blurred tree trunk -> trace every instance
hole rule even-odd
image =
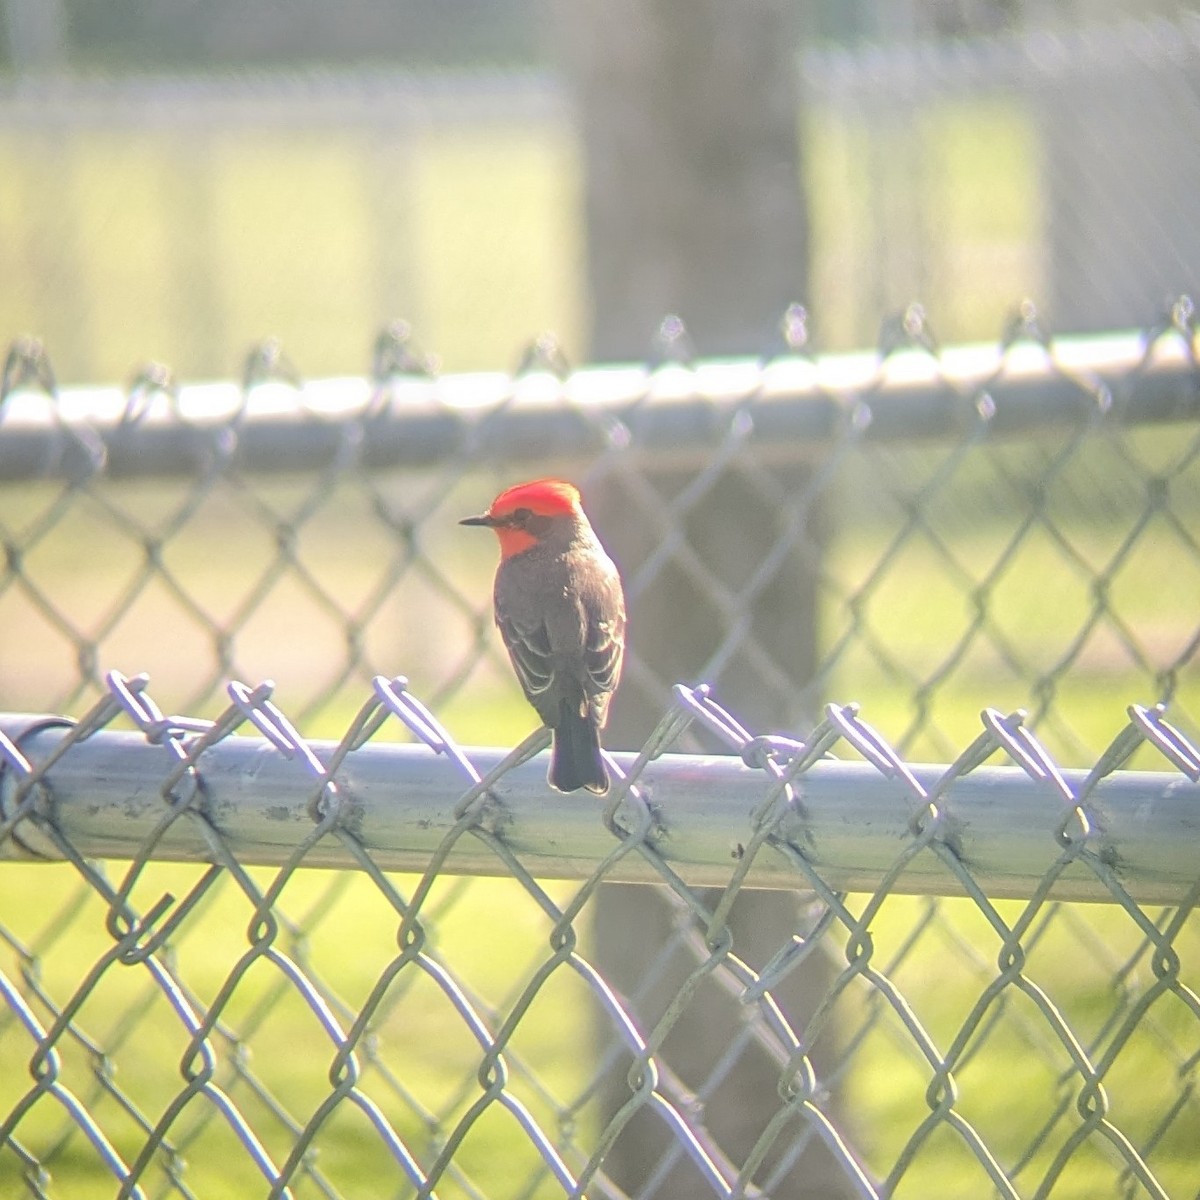
[[[807,228],[800,179],[795,62],[797,39],[786,0],[559,0],[558,27],[577,101],[585,164],[588,264],[593,312],[591,355],[595,361],[646,358],[654,331],[668,313],[681,315],[700,355],[759,354],[772,342],[787,306],[807,293]],[[617,748],[639,748],[664,711],[671,682],[694,681],[721,647],[732,649],[715,683],[719,698],[755,731],[779,730],[811,718],[805,690],[815,658],[815,548],[821,536],[814,516],[813,528],[748,605],[750,621],[738,625],[671,561],[629,593],[632,649],[644,670],[629,673],[615,704],[606,743]],[[780,1106],[778,1063],[752,1045],[709,1091],[713,1069],[737,1038],[747,1010],[710,982],[701,987],[666,1043],[662,1058],[688,1088],[705,1092],[701,1120],[736,1170]],[[643,1030],[652,1027],[697,963],[679,943],[676,907],[654,888],[612,885],[602,888],[595,909],[596,956],[605,977],[633,1003]],[[803,466],[767,472],[736,459],[686,517],[686,540],[721,587],[739,592],[782,534],[778,498],[802,491],[808,478]],[[587,506],[628,580],[658,545],[656,528],[617,475],[588,490]],[[797,894],[746,892],[736,901],[731,920],[735,953],[759,968],[802,926],[804,898]],[[659,1116],[643,1108],[620,1134],[603,1169],[629,1195],[640,1195],[673,1143]],[[814,1144],[771,1195],[779,1198],[848,1196],[852,1190],[828,1152]],[[775,993],[798,1032],[827,988],[832,966],[817,954]],[[704,1185],[682,1154],[651,1194],[658,1200],[692,1200]],[[691,471],[675,469],[651,473],[647,480],[665,503],[695,479]],[[603,1104],[611,1116],[630,1095],[623,1066],[609,1073]],[[740,653],[752,640],[767,649],[776,670],[768,681]],[[612,1032],[600,1017],[602,1043],[611,1044]],[[794,1125],[777,1150],[801,1131]]]
[[[786,0],[560,0],[562,42],[576,98],[585,159],[588,272],[593,313],[591,355],[596,361],[645,356],[653,330],[667,313],[679,314],[704,354],[758,353],[789,303],[803,298],[807,265],[807,228],[799,187],[795,53],[798,44]]]

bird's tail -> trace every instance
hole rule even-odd
[[[602,758],[598,730],[595,721],[564,703],[561,710],[561,718],[553,731],[553,741],[548,778],[551,786],[562,792],[570,792],[583,788],[598,794],[606,793],[609,785],[608,773]]]

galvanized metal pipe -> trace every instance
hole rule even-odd
[[[866,762],[822,760],[797,779],[798,802],[777,826],[777,838],[834,890],[872,891],[912,843],[917,807],[910,793]],[[177,759],[138,733],[102,730],[69,749],[49,770],[38,810],[81,855],[128,859],[141,853],[166,808],[159,789]],[[1095,831],[1088,845],[1137,903],[1178,904],[1200,883],[1200,786],[1177,774],[1120,771],[1102,781],[1088,799],[1087,815]],[[638,781],[657,822],[649,843],[688,886],[719,886],[728,882],[754,832],[753,816],[772,786],[768,776],[733,757],[666,755],[648,766]],[[1063,802],[1018,768],[984,766],[956,781],[944,798],[944,837],[988,897],[1027,898],[1035,892],[1062,853]],[[455,809],[466,783],[451,763],[422,745],[368,744],[349,755],[335,776],[345,799],[346,824],[382,869],[422,872],[456,822]],[[314,826],[309,804],[318,787],[314,777],[264,739],[235,736],[213,744],[200,758],[205,814],[239,863],[283,864]],[[604,800],[554,794],[547,789],[543,758],[508,771],[497,784],[477,824],[502,840],[533,876],[586,880],[617,844],[603,820]],[[962,885],[937,855],[926,848],[889,886],[894,893],[962,895]],[[10,714],[0,718],[0,726],[33,764],[47,760],[67,727]],[[802,889],[807,881],[786,849],[767,844],[756,857],[745,883],[756,888]],[[155,861],[206,861],[211,852],[195,821],[184,818],[172,823],[149,853]],[[462,836],[443,870],[470,875],[508,875],[508,869],[483,840]],[[1076,860],[1050,893],[1057,899],[1113,901],[1114,897],[1094,871]],[[54,842],[26,819],[0,845],[0,858],[55,858]],[[605,880],[650,883],[661,878],[645,855],[631,852],[605,871]],[[343,842],[328,836],[306,854],[305,865],[337,868],[355,865]],[[0,774],[0,821],[11,816],[20,776],[10,763]],[[466,753],[482,774],[501,762],[503,751],[477,748]],[[911,773],[928,788],[945,768],[915,765]],[[317,758],[327,762],[335,744],[312,742]],[[1062,773],[1074,789],[1084,773]],[[626,768],[633,756],[616,755]]]

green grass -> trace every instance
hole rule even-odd
[[[1000,971],[1002,941],[970,901],[941,901],[936,925],[918,935],[920,949],[898,966],[886,965],[895,948],[924,925],[929,910],[925,899],[897,897],[887,902],[870,928],[878,953],[875,960],[912,1005],[911,1013],[944,1056],[976,1007],[980,1035],[968,1041],[955,1069],[956,1111],[974,1127],[1006,1170],[1013,1171],[1020,1195],[1033,1194],[1067,1136],[1081,1124],[1075,1104],[1084,1086],[1069,1050],[1033,999],[1011,984],[989,1002],[985,993]],[[915,1140],[933,1075],[899,1018],[864,987],[841,1004],[843,1037],[851,1035],[866,1012],[878,1015],[875,1031],[857,1050],[844,1099],[852,1128],[861,1131],[869,1162],[884,1176],[907,1150],[916,1150],[895,1196],[990,1195],[982,1168],[963,1142],[943,1128],[926,1144]],[[1146,955],[1135,955],[1141,936],[1126,914],[1103,905],[1058,909],[1049,923],[1034,922],[1035,937],[1025,939],[1028,956],[1023,975],[1048,997],[1094,1062],[1103,1068],[1103,1057],[1091,1049],[1117,1006],[1111,979],[1117,966],[1132,962],[1124,983],[1132,995],[1149,994],[1156,978]],[[1160,995],[1103,1077],[1112,1121],[1139,1143],[1147,1139],[1178,1091],[1179,1063],[1200,1046],[1194,1013],[1174,995]],[[1078,1198],[1115,1194],[1121,1165],[1098,1134],[1091,1135],[1051,1195]],[[1194,1147],[1200,1116],[1193,1107],[1156,1149],[1150,1164],[1169,1195],[1184,1195],[1194,1169]],[[1182,959],[1193,961],[1200,950],[1200,934],[1193,921],[1174,945]],[[1012,901],[997,904],[998,915],[1012,927],[1025,907]],[[1029,1155],[1035,1136],[1048,1126],[1053,1132],[1039,1150]]]
[[[581,235],[577,148],[558,127],[519,127],[498,119],[485,130],[453,129],[413,138],[385,159],[367,136],[345,131],[278,134],[228,129],[188,135],[185,154],[174,132],[83,133],[31,151],[28,137],[0,136],[0,270],[8,282],[0,298],[0,335],[41,334],[63,381],[123,381],[149,358],[167,362],[184,380],[236,374],[251,343],[275,335],[305,377],[365,372],[374,334],[394,317],[406,318],[446,371],[514,367],[524,346],[545,329],[553,329],[576,360],[582,353]]]
[[[448,369],[489,370],[515,368],[522,350],[543,331],[555,332],[572,362],[582,359],[585,297],[581,288],[583,235],[578,216],[582,203],[578,149],[566,131],[498,128],[454,136],[428,135],[416,149],[412,191],[414,274],[419,283],[419,311],[414,320],[424,343],[440,355]]]
[[[1089,572],[1064,562],[1060,548],[1048,537],[1034,535],[1023,540],[1015,556],[1008,559],[1009,530],[981,530],[961,557],[962,577],[949,578],[940,548],[917,535],[896,559],[894,569],[868,590],[856,616],[832,600],[824,616],[827,643],[853,632],[856,640],[833,675],[829,694],[841,701],[858,700],[866,704],[865,716],[905,742],[906,753],[938,759],[969,743],[979,730],[978,712],[983,703],[1005,710],[1025,708],[1037,715],[1046,744],[1068,765],[1081,766],[1123,728],[1127,703],[1153,704],[1159,697],[1156,671],[1183,654],[1194,631],[1195,596],[1200,574],[1175,537],[1150,533],[1122,560],[1102,605],[1096,600]],[[850,591],[866,583],[885,546],[886,531],[870,535],[838,541],[825,568]],[[1112,562],[1125,532],[1119,527],[1072,527],[1072,543],[1097,573]],[[1200,711],[1200,684],[1193,671],[1181,673],[1172,705],[1188,726]],[[909,684],[880,688],[880,662],[871,646],[880,647]],[[975,603],[977,589],[986,586],[987,613],[980,626]],[[1036,683],[1047,673],[1053,676],[1045,691]],[[1093,630],[1083,639],[1076,634],[1091,622]],[[968,638],[970,646],[960,658],[957,647]]]
[[[915,300],[925,305],[935,334],[946,344],[996,338],[1018,303],[1026,296],[1038,297],[1045,285],[1038,256],[1040,208],[1035,129],[1018,106],[1002,102],[930,103],[915,121],[907,111],[894,118],[817,110],[801,125],[801,153],[812,234],[811,317],[822,349],[855,349],[876,344],[882,319]]]
[[[336,127],[303,131],[254,127],[94,130],[48,136],[0,133],[0,335],[40,334],[63,381],[123,381],[149,358],[167,362],[183,380],[234,375],[251,343],[274,334],[305,377],[364,372],[374,333],[401,316],[447,371],[510,368],[537,334],[553,330],[574,362],[587,355],[581,151],[570,129],[554,121],[525,126],[499,116],[481,125],[430,129],[381,146],[377,134]],[[918,155],[919,178],[902,172],[893,158],[897,135],[843,113],[814,108],[801,122],[799,134],[812,227],[810,308],[822,348],[858,348],[875,340],[881,315],[916,298],[927,305],[940,336],[947,341],[994,337],[1019,300],[1042,289],[1035,253],[1040,216],[1032,126],[1020,109],[992,101],[931,104],[904,135]],[[893,227],[893,212],[915,213],[915,225]]]
[[[429,975],[412,966],[386,990],[372,1026],[372,1048],[359,1055],[360,1087],[429,1166],[431,1133],[419,1113],[437,1114],[446,1137],[480,1092],[473,1082],[482,1054],[451,1000]],[[218,1083],[245,1114],[278,1164],[286,1160],[294,1135],[255,1095],[253,1079],[261,1079],[303,1126],[329,1092],[334,1048],[323,1027],[277,966],[260,957],[245,972],[225,1006],[217,1035]],[[398,917],[366,879],[305,870],[290,880],[275,911],[285,923],[276,947],[297,961],[333,1006],[344,1031],[395,959]],[[426,952],[468,988],[475,1009],[495,1032],[514,1000],[522,971],[547,958],[548,920],[511,880],[460,882],[446,877],[435,886],[425,908]],[[109,1060],[115,1084],[149,1122],[154,1123],[184,1085],[180,1064],[186,1043],[185,1031],[142,968],[114,965],[91,983],[75,1021],[100,1045],[113,1048]],[[37,987],[59,999],[72,995],[104,951],[103,906],[71,886],[69,869],[9,865],[0,874],[0,910],[9,933],[18,932],[37,956]],[[514,1065],[511,1088],[554,1135],[557,1113],[548,1096],[565,1103],[588,1081],[587,1059],[577,1049],[588,1041],[587,1002],[573,975],[556,974],[509,1047]],[[251,905],[226,878],[203,904],[202,918],[183,929],[172,950],[178,976],[201,1007],[211,1006],[246,954]],[[234,1140],[198,1097],[172,1130],[171,1141],[182,1144],[190,1186],[226,1192],[252,1188],[257,1170]],[[364,1119],[347,1106],[317,1137],[320,1168],[347,1194],[359,1194],[365,1178],[398,1178],[397,1169]],[[502,1120],[488,1119],[473,1132],[456,1162],[476,1179],[491,1181],[498,1196],[535,1166]],[[95,1060],[68,1037],[62,1045],[60,1080],[85,1102],[129,1163],[145,1140],[139,1128],[96,1088]],[[99,1165],[77,1136],[49,1164],[63,1195],[109,1194]],[[10,1021],[1,1030],[0,1109],[7,1113],[32,1082],[25,1067],[31,1044]],[[16,1138],[36,1151],[57,1140],[63,1113],[43,1099],[17,1127]],[[196,872],[176,867],[150,867],[135,894],[154,900],[166,887],[182,895]],[[0,1193],[19,1189],[16,1155],[0,1149]],[[400,1079],[408,1102],[388,1083],[380,1066]],[[30,911],[30,890],[55,899]],[[396,877],[395,886],[410,895],[416,879]],[[260,888],[270,883],[271,872],[250,872]],[[570,892],[566,884],[549,889],[562,901]],[[137,1024],[126,1038],[120,1033],[131,1015]],[[236,1057],[225,1030],[239,1034]],[[5,961],[5,972],[16,978],[15,963]],[[535,1072],[538,1087],[532,1089],[525,1071]]]

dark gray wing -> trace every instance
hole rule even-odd
[[[515,672],[526,696],[535,707],[539,707],[538,701],[549,689],[553,681],[553,656],[548,631],[544,623],[529,626],[520,623],[502,609],[497,607],[496,620]]]
[[[589,625],[586,647],[586,664],[591,686],[587,689],[592,693],[609,692],[615,689],[620,676],[624,646],[623,633],[624,621],[596,621]]]
[[[589,681],[586,689],[591,696],[611,694],[619,682],[624,652],[626,619],[623,595],[619,578],[614,567],[605,581],[599,595],[584,605],[587,612],[587,630],[585,646],[585,660]],[[602,708],[602,715],[607,707],[606,702]]]

